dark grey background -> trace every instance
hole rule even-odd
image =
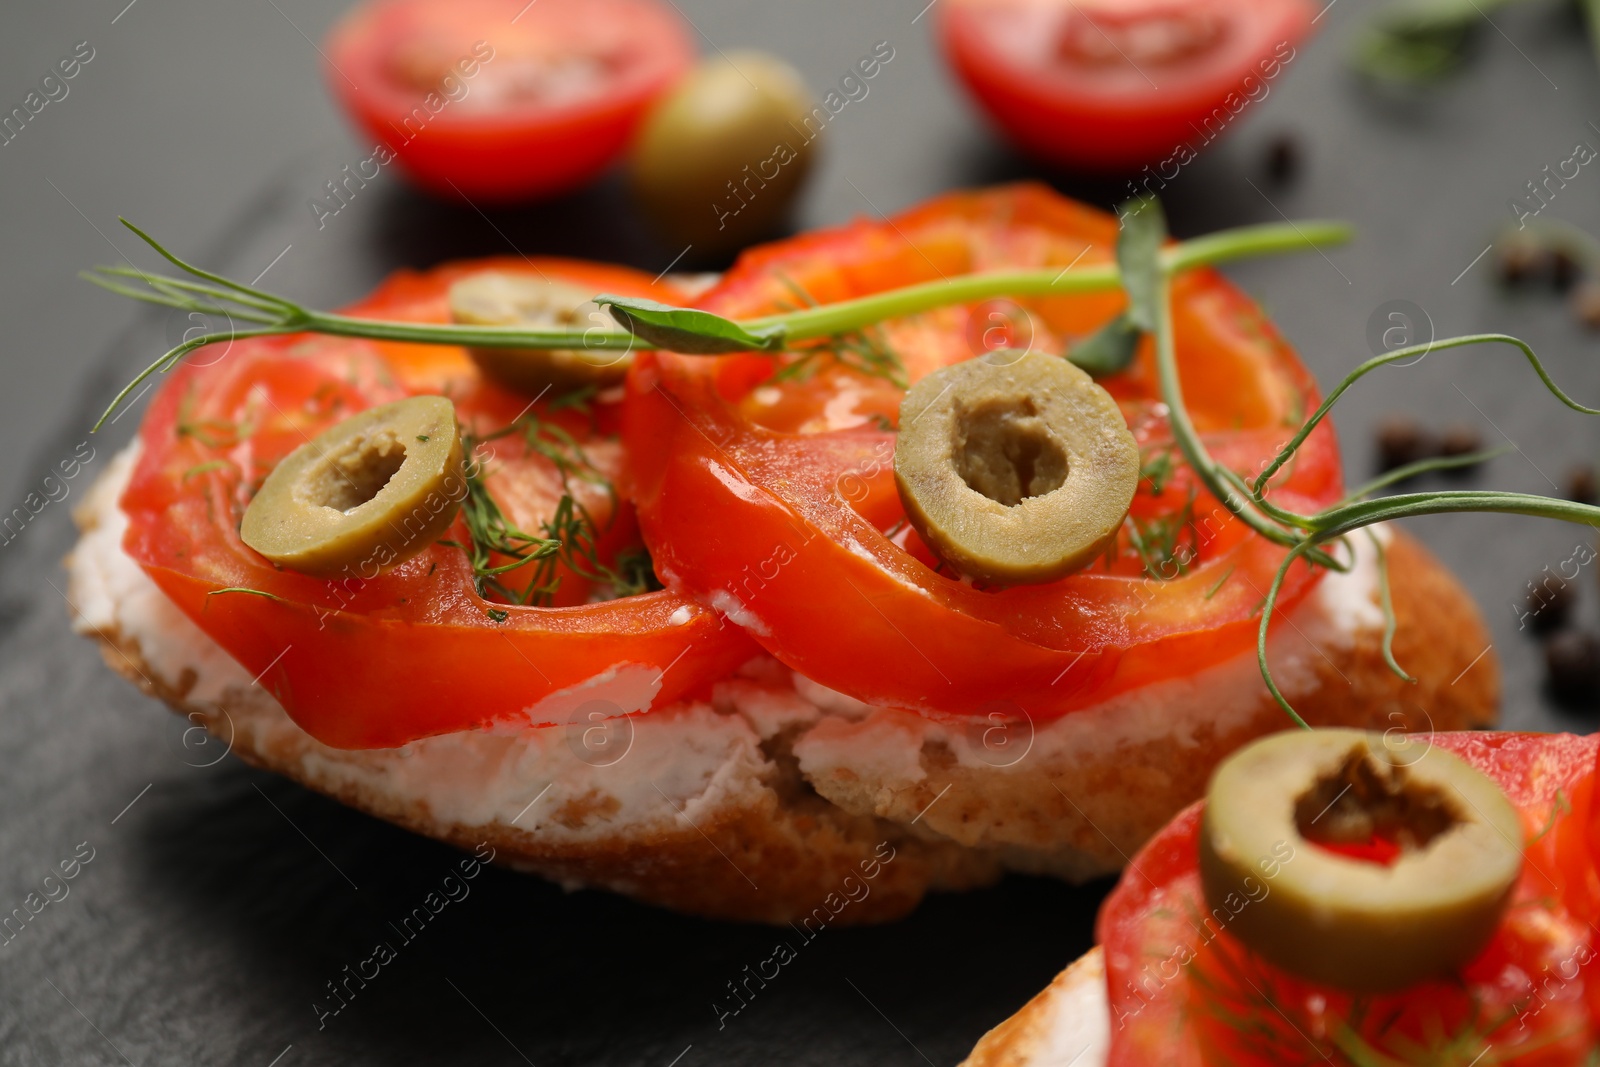
[[[344,964],[364,957],[389,917],[406,911],[443,876],[453,854],[238,765],[183,746],[183,724],[112,676],[68,629],[58,559],[70,547],[69,501],[50,505],[0,557],[0,913],[16,905],[81,841],[97,851],[70,891],[0,951],[0,1063],[443,1064],[924,1063],[946,1067],[1087,945],[1099,885],[1080,890],[1018,878],[993,891],[931,900],[907,922],[879,930],[830,931],[720,1033],[709,1005],[729,979],[770,952],[771,932],[681,919],[598,894],[571,894],[501,871],[486,875],[322,1034],[309,1005]],[[264,284],[324,307],[356,297],[393,266],[516,249],[618,259],[661,270],[677,254],[640,228],[612,180],[567,201],[491,217],[413,197],[390,171],[319,231],[306,200],[370,147],[351,138],[324,94],[315,46],[339,8],[296,0],[82,2],[16,4],[0,15],[0,111],[9,110],[79,40],[97,55],[0,157],[0,305],[6,387],[0,390],[0,498],[8,507],[86,438],[90,415],[179,326],[77,283],[77,269],[136,251],[115,220],[126,214],[192,256],[248,278],[278,258]],[[1331,215],[1358,223],[1361,239],[1348,250],[1238,266],[1230,272],[1267,306],[1325,384],[1368,354],[1367,323],[1386,301],[1407,299],[1426,311],[1440,335],[1498,329],[1528,338],[1577,397],[1600,398],[1596,342],[1547,294],[1502,295],[1486,258],[1467,269],[1510,215],[1506,200],[1581,140],[1600,147],[1600,78],[1578,22],[1556,2],[1496,14],[1466,75],[1418,99],[1377,97],[1349,77],[1342,59],[1353,31],[1377,5],[1337,0],[1268,97],[1173,182],[1166,199],[1180,236],[1244,222]],[[797,62],[819,93],[882,39],[897,51],[866,97],[839,115],[797,221],[807,226],[897,209],[952,186],[1038,175],[989,136],[942,71],[919,0],[767,4],[680,0],[704,47],[763,46]],[[1598,425],[1556,405],[1509,349],[1443,354],[1372,379],[1342,406],[1339,424],[1353,479],[1371,470],[1370,427],[1387,412],[1414,411],[1437,425],[1460,420],[1521,451],[1495,461],[1476,483],[1551,493],[1574,462],[1595,459]],[[1493,624],[1512,727],[1589,730],[1590,713],[1555,710],[1540,696],[1538,646],[1517,632],[1513,607],[1527,578],[1566,559],[1592,531],[1529,520],[1461,517],[1414,524],[1472,588]],[[1548,214],[1600,229],[1600,176],[1592,163],[1558,195]],[[1297,182],[1275,186],[1264,175],[1264,145],[1282,133],[1297,139],[1304,162]],[[1072,193],[1109,206],[1119,183],[1044,175]],[[93,440],[95,473],[131,430],[132,417]],[[1596,583],[1580,580],[1584,623],[1595,624]]]

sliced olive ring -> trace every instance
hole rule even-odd
[[[1287,732],[1256,741],[1220,764],[1209,787],[1200,835],[1199,864],[1208,910],[1207,926],[1221,926],[1270,963],[1304,978],[1353,992],[1386,992],[1451,974],[1480,954],[1495,933],[1522,867],[1522,830],[1517,812],[1495,782],[1454,755],[1420,740],[1345,729]],[[1402,850],[1388,865],[1342,854],[1320,845],[1361,844],[1378,836]]]
[[[458,324],[583,330],[586,336],[626,333],[592,298],[594,293],[576,286],[523,274],[488,271],[466,277],[451,286],[448,299],[452,320]],[[601,348],[556,350],[474,347],[467,351],[484,376],[510,389],[535,397],[548,389],[564,390],[592,385],[605,386],[622,381],[633,357],[628,351]]]
[[[1003,585],[1051,581],[1089,563],[1116,537],[1132,501],[1139,477],[1139,449],[1114,399],[1088,375],[1062,358],[1036,352],[999,350],[927,375],[908,392],[900,408],[900,430],[894,461],[897,487],[909,521],[937,555],[965,574]]]
[[[321,577],[348,575],[369,579],[431,546],[449,529],[468,490],[453,403],[441,396],[418,396],[372,408],[339,423],[290,453],[275,467],[244,512],[239,535],[246,545],[283,567]]]

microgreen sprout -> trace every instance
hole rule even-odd
[[[162,354],[119,392],[93,427],[97,429],[152,376],[172,370],[190,353],[208,345],[249,338],[305,332],[414,343],[535,349],[609,349],[627,351],[643,347],[698,349],[703,355],[749,348],[778,353],[794,345],[856,333],[885,320],[987,299],[1112,291],[1120,287],[1120,270],[1112,263],[1064,271],[1057,268],[987,272],[958,276],[844,301],[738,322],[695,309],[678,309],[625,297],[603,298],[623,314],[619,321],[639,327],[652,336],[605,330],[568,330],[384,321],[313,310],[276,295],[225,278],[182,260],[134,225],[122,219],[124,225],[190,278],[164,276],[129,267],[101,267],[81,274],[87,280],[116,294],[156,305],[227,318],[252,327],[211,331],[187,340]],[[1341,243],[1349,238],[1350,228],[1343,223],[1311,222],[1243,227],[1165,248],[1158,254],[1163,267],[1175,272],[1245,257]]]
[[[1228,510],[1262,536],[1289,549],[1262,603],[1256,655],[1264,680],[1277,703],[1299,726],[1308,727],[1274,680],[1267,657],[1268,632],[1285,580],[1295,564],[1303,560],[1335,570],[1348,570],[1348,548],[1344,560],[1327,549],[1363,527],[1418,515],[1473,511],[1501,512],[1553,518],[1600,526],[1600,508],[1564,500],[1517,493],[1470,490],[1419,492],[1370,499],[1368,494],[1400,478],[1379,479],[1315,515],[1301,515],[1276,506],[1267,495],[1272,482],[1347,390],[1374,370],[1429,354],[1482,344],[1508,344],[1523,355],[1548,391],[1568,407],[1583,414],[1600,414],[1600,410],[1575,401],[1556,384],[1530,346],[1518,339],[1504,334],[1483,334],[1444,339],[1392,351],[1363,362],[1343,379],[1252,482],[1213,460],[1206,450],[1184,404],[1172,323],[1170,286],[1173,272],[1148,251],[1152,244],[1146,229],[1165,230],[1161,212],[1155,200],[1141,200],[1122,208],[1124,248],[1146,250],[1140,255],[1124,257],[1123,273],[1158,283],[1129,288],[1130,302],[1153,299],[1153,333],[1162,400],[1169,406],[1172,437],[1196,477]],[[1392,657],[1393,611],[1389,602],[1386,559],[1379,547],[1381,596],[1386,617],[1384,656],[1391,669],[1402,679],[1413,680]],[[1410,473],[1461,465],[1485,457],[1478,455],[1418,465]]]

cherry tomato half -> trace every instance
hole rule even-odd
[[[330,87],[355,122],[379,144],[364,176],[394,157],[419,185],[440,195],[508,202],[563,192],[592,179],[621,155],[648,107],[681,78],[693,60],[693,45],[672,6],[659,0],[371,0],[352,11],[332,31],[325,46]]]
[[[939,7],[938,35],[948,61],[985,112],[1020,149],[1049,163],[1096,170],[1130,169],[1171,158],[1177,166],[1232,125],[1238,114],[1266,97],[1310,26],[1316,9],[1308,0],[945,0]]]

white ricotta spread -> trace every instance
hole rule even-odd
[[[71,596],[79,632],[116,632],[136,643],[149,669],[197,706],[237,703],[268,708],[245,728],[261,732],[256,742],[294,750],[321,787],[360,786],[422,804],[437,818],[472,825],[496,821],[552,836],[602,836],[688,820],[728,803],[749,803],[773,768],[760,743],[788,729],[798,732],[793,749],[807,778],[846,771],[880,778],[888,788],[925,779],[921,755],[929,742],[943,742],[963,765],[1005,771],[978,731],[930,721],[912,713],[868,705],[789,671],[767,658],[716,686],[710,703],[681,703],[600,725],[586,722],[546,728],[507,726],[424,739],[398,749],[351,753],[325,748],[300,731],[242,668],[171,603],[121,547],[128,521],[116,504],[137,455],[133,446],[119,454],[84,500],[86,533],[70,559]],[[1194,676],[1153,684],[1045,724],[1018,741],[1037,753],[1105,753],[1131,741],[1164,736],[1193,745],[1193,728],[1252,714],[1261,686],[1252,650]],[[1321,650],[1349,646],[1358,631],[1382,626],[1371,539],[1358,536],[1352,573],[1326,577],[1270,643],[1275,675],[1290,696],[1315,682],[1314,663]],[[528,710],[534,720],[565,722],[584,700],[606,699],[631,712],[646,708],[660,686],[654,670],[621,664],[587,684],[546,698]],[[718,607],[753,630],[760,625],[736,601]]]

